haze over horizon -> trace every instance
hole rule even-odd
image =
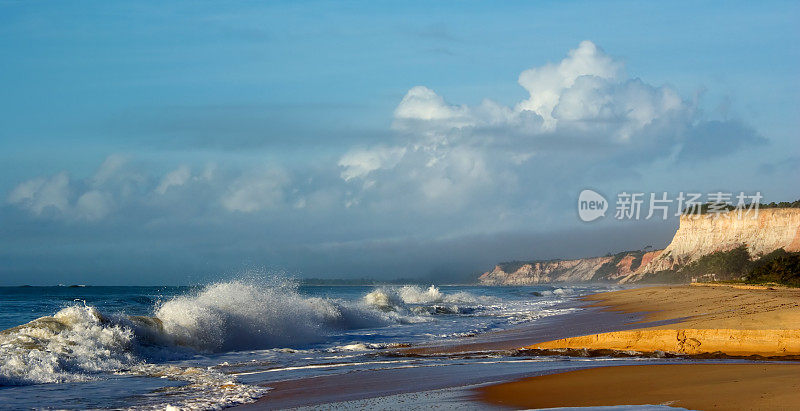
[[[800,39],[800,6],[791,2],[656,3],[616,2],[613,8],[592,2],[491,4],[476,2],[332,5],[324,3],[92,3],[92,7],[0,1],[0,82],[4,98],[0,99],[0,284],[185,284],[235,277],[248,270],[308,277],[468,279],[499,261],[582,257],[667,244],[678,219],[581,222],[575,210],[579,191],[590,187],[612,200],[619,192],[761,192],[766,202],[800,199],[800,169],[800,81],[796,73],[800,52],[789,44]]]

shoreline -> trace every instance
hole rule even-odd
[[[440,359],[453,362],[444,366],[399,367],[394,369],[357,370],[343,374],[334,374],[314,377],[260,382],[260,385],[271,388],[267,395],[250,404],[238,405],[236,409],[278,409],[300,407],[311,407],[348,401],[355,401],[401,394],[422,393],[442,389],[459,389],[471,401],[475,402],[470,390],[463,387],[527,377],[544,373],[561,371],[587,366],[578,361],[560,364],[544,359],[541,364],[546,369],[539,369],[536,364],[529,363],[490,365],[469,364],[471,358],[486,358],[489,362],[493,357],[506,356],[513,359],[523,345],[536,342],[606,330],[622,330],[635,327],[643,318],[642,314],[605,311],[577,298],[556,307],[577,309],[557,316],[543,318],[532,323],[451,340],[416,345],[405,348],[387,349],[374,353],[397,359],[407,359],[411,361],[425,361],[429,359]]]
[[[787,327],[796,325],[800,328],[800,290],[745,290],[726,287],[694,287],[686,286],[643,287],[584,296],[570,303],[579,310],[529,325],[457,339],[450,342],[383,351],[384,355],[406,358],[468,358],[502,353],[540,358],[553,355],[586,357],[647,356],[634,351],[627,342],[619,346],[576,344],[583,339],[598,335],[635,336],[643,330],[664,335],[664,341],[674,342],[678,338],[669,330],[688,329],[720,334],[722,339],[735,330],[764,335],[764,343],[775,343],[769,335],[783,323],[788,340],[794,341],[798,330]],[[543,381],[548,378],[590,378],[580,372],[592,370],[592,385],[642,372],[657,379],[678,378],[682,375],[663,365],[638,365],[642,360],[625,361],[591,365],[577,358],[571,366],[550,366],[542,370],[528,365],[502,371],[500,365],[486,366],[457,365],[356,371],[348,373],[281,381],[264,381],[272,390],[257,402],[239,407],[245,409],[302,407],[389,396],[404,393],[423,393],[438,389],[462,387],[478,384],[492,384],[475,389],[464,388],[464,395],[480,404],[507,405],[484,396],[481,390],[504,390],[507,385]],[[759,357],[746,358],[756,351],[747,347],[731,355],[723,355],[717,350],[708,355],[677,350],[679,359],[665,360],[663,354],[652,354],[650,362],[685,367],[693,376],[697,366],[709,367],[697,376],[721,391],[741,384],[765,387],[775,379],[785,382],[787,373],[800,382],[800,364],[789,364],[783,369],[767,361],[732,363],[730,358],[768,359],[776,349],[761,352]],[[552,403],[562,407],[578,396],[571,382],[563,386],[564,402]],[[693,391],[690,384],[674,386],[676,395]],[[724,359],[716,364],[705,363],[702,358]],[[783,393],[793,384],[787,383],[775,389]],[[569,351],[564,341],[573,342],[578,349]],[[690,331],[683,340],[697,339]],[[738,375],[736,382],[724,380],[732,375]],[[710,347],[708,341],[701,341],[700,347]],[[528,403],[521,402],[516,407],[530,407]],[[671,347],[660,346],[664,351],[672,351]],[[592,405],[617,405],[610,403],[598,403]],[[639,334],[638,341],[648,340]],[[759,373],[765,366],[769,372]],[[497,381],[513,381],[497,385]],[[781,359],[791,359],[784,354]],[[731,374],[734,369],[740,374]]]

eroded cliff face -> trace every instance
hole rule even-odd
[[[492,271],[483,274],[479,279],[482,284],[493,285],[526,285],[559,282],[586,282],[591,280],[599,268],[612,259],[612,257],[597,257],[593,258],[570,260],[538,261],[526,263],[508,263],[496,265]]]
[[[696,216],[681,216],[679,228],[672,241],[660,256],[645,267],[644,271],[650,272],[672,268],[692,262],[704,255],[719,251],[726,251],[744,245],[752,256],[757,257],[783,247],[787,251],[800,251],[800,209],[761,209],[755,219],[750,216],[738,217],[735,212],[725,213],[716,218],[710,218],[706,215]]]
[[[580,259],[503,263],[496,265],[492,271],[487,272],[480,276],[479,280],[482,284],[493,285],[528,285],[546,283],[588,282],[618,282],[634,274],[644,264],[648,263],[659,254],[660,250],[647,252],[635,251],[622,253],[611,256],[584,258]]]
[[[679,227],[671,242],[665,249],[646,252],[637,251],[622,253],[612,256],[565,260],[502,263],[480,276],[479,282],[489,285],[523,285],[564,282],[607,282],[630,283],[641,281],[650,273],[677,269],[705,255],[719,251],[726,251],[744,245],[752,257],[756,258],[780,248],[790,251],[800,251],[800,209],[787,208],[783,209],[761,209],[756,218],[746,214],[740,219],[735,211],[719,215],[681,216]]]

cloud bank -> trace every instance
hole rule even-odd
[[[156,237],[203,227],[220,232],[219,241],[249,236],[250,241],[239,249],[240,259],[291,252],[295,262],[316,254],[345,249],[352,254],[386,242],[440,242],[464,236],[516,230],[544,231],[573,226],[576,221],[568,205],[581,188],[611,185],[615,180],[643,177],[654,163],[661,164],[661,171],[692,162],[701,162],[767,142],[743,121],[711,119],[670,86],[650,84],[627,73],[623,62],[609,55],[591,41],[584,41],[559,61],[524,70],[516,81],[529,95],[513,105],[504,105],[487,98],[477,105],[455,104],[424,84],[410,88],[394,109],[390,135],[381,135],[366,144],[340,147],[335,158],[305,163],[298,159],[238,162],[226,160],[153,165],[152,161],[117,155],[108,156],[92,175],[74,178],[68,171],[23,180],[6,195],[4,209],[26,214],[30,225],[47,220],[67,232],[76,224],[91,227],[118,227],[116,235],[124,237],[128,228],[143,236]],[[176,240],[179,247],[188,247],[196,238],[188,234]]]

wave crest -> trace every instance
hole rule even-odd
[[[324,340],[327,334],[335,331],[378,326],[404,321],[398,314],[382,312],[361,303],[349,304],[342,301],[300,295],[294,283],[276,279],[269,282],[252,282],[234,281],[211,284],[195,293],[174,297],[156,307],[153,317],[105,315],[92,306],[75,305],[64,308],[51,317],[42,317],[25,324],[0,332],[0,385],[70,382],[95,379],[101,372],[134,372],[151,362],[188,358],[199,352],[216,352],[283,347],[297,347]]]
[[[444,294],[436,287],[432,285],[424,291],[420,286],[410,285],[399,287],[384,287],[378,288],[365,295],[363,299],[365,304],[386,311],[409,311],[416,314],[468,314],[484,307],[484,305],[494,303],[493,299],[486,297],[478,297],[466,292],[459,292],[451,294]]]
[[[96,372],[118,370],[136,362],[136,358],[131,349],[134,339],[134,334],[131,328],[116,324],[102,315],[94,307],[74,305],[61,310],[52,317],[42,317],[29,323],[0,332],[0,385],[16,385],[34,382],[42,383],[79,381],[92,379]]]
[[[314,297],[304,297],[298,293],[296,285],[289,283],[266,286],[235,281],[210,285],[195,295],[176,297],[162,304],[156,311],[155,315],[162,323],[164,332],[175,340],[176,344],[195,348],[204,351],[223,351],[303,345],[321,340],[330,331],[385,325],[391,320],[377,312],[347,305],[338,301]]]

